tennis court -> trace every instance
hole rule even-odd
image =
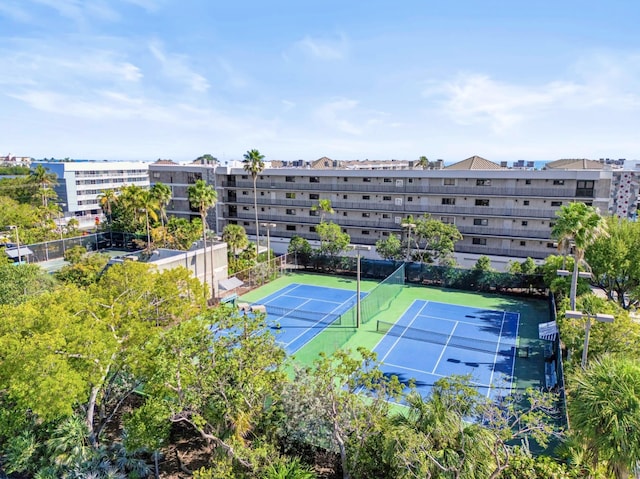
[[[267,315],[267,325],[278,341],[289,354],[295,353],[327,327],[338,328],[342,327],[341,315],[355,306],[356,302],[356,293],[350,290],[293,283],[269,295],[254,302],[254,306],[261,305],[265,307]],[[360,293],[363,298],[367,293]]]
[[[519,313],[464,306],[423,300],[414,300],[397,322],[377,321],[376,330],[385,335],[374,348],[382,365],[381,370],[388,375],[395,375],[405,384],[413,380],[416,388],[424,396],[428,395],[434,382],[440,378],[452,375],[470,375],[472,383],[480,393],[492,398],[503,397],[511,393],[516,358],[519,323]]]

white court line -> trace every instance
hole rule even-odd
[[[469,324],[467,325],[478,326],[484,326],[484,324],[476,322],[473,322],[458,320],[450,318],[434,316],[426,315],[420,315],[421,318],[425,318],[441,320],[458,323]]]
[[[403,312],[398,320],[402,319],[417,301],[424,301],[416,299],[411,302],[411,303]],[[386,332],[379,340],[375,345],[372,350],[375,351],[375,350],[385,338],[386,336]]]
[[[268,304],[277,299],[288,295],[289,292],[293,291],[299,287],[303,285],[301,284],[296,284],[296,286],[295,287],[290,289],[291,290],[286,290],[286,288],[283,288],[284,292],[282,292],[278,295],[272,298],[265,302],[259,303],[252,303],[255,304],[261,304],[265,305]]]
[[[337,301],[325,300],[324,299],[312,298],[315,301],[328,303],[337,304],[344,304]],[[303,297],[301,297],[293,295],[286,294],[286,296],[297,299],[309,299],[307,296]]]
[[[449,334],[446,343],[442,349],[441,353],[435,365],[431,374],[435,374],[435,372],[440,362],[449,343],[453,335],[458,324],[458,322],[456,322],[453,327],[453,328]]]
[[[305,334],[316,325],[321,323],[326,325],[325,326],[324,330],[329,324],[322,322],[328,315],[332,314],[337,310],[342,307],[347,303],[352,300],[353,296],[354,298],[356,294],[355,292],[354,295],[346,300],[342,303],[338,304],[333,310],[325,314],[325,316],[320,320],[312,325],[309,326],[305,331],[301,333],[285,345],[287,346],[291,344]],[[298,349],[299,350],[307,344],[313,339],[317,336],[315,335],[302,344]]]
[[[493,382],[493,378],[495,371],[495,367],[497,363],[498,357],[498,353],[500,349],[500,344],[502,337],[502,333],[506,316],[506,312],[503,312],[502,325],[501,323],[500,333],[498,341],[496,345],[496,350],[494,356],[493,365],[490,378],[490,384],[494,383]],[[487,393],[487,397],[489,397],[491,391],[491,387]],[[514,352],[514,358],[515,356],[515,350]],[[512,377],[513,375],[513,370],[512,372]]]
[[[385,363],[384,366],[386,366],[415,372],[420,373],[432,375],[441,378],[446,377],[450,377],[450,375],[444,375],[421,370],[412,368],[408,368],[408,367],[391,363]],[[490,388],[492,387],[486,384],[471,380],[470,383],[474,385]]]
[[[404,326],[404,329],[401,334],[396,340],[391,347],[380,361],[380,362],[384,363],[384,361],[393,350],[396,346],[398,342],[402,339],[404,334],[417,318],[422,310],[426,307],[429,302],[427,301],[420,309],[408,325]],[[397,322],[393,327],[397,326],[402,327],[402,325],[397,325]],[[386,332],[385,335],[386,337]]]

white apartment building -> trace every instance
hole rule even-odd
[[[257,201],[259,221],[276,224],[270,230],[271,240],[299,235],[312,241],[318,239],[315,229],[321,214],[313,208],[322,199],[330,200],[335,213],[324,218],[338,224],[350,235],[353,243],[373,246],[378,240],[404,234],[401,224],[407,216],[420,217],[425,214],[444,222],[455,224],[465,239],[456,244],[456,252],[483,255],[542,259],[557,252],[557,246],[550,236],[556,212],[561,206],[573,201],[581,201],[599,208],[605,215],[610,209],[612,170],[595,160],[560,160],[550,163],[542,170],[511,168],[475,156],[442,169],[418,169],[410,161],[403,167],[397,163],[394,169],[355,169],[322,159],[305,167],[274,167],[265,169],[257,179]],[[241,224],[252,237],[256,232],[252,177],[241,168],[218,167],[216,171],[218,194],[219,229],[228,224]],[[261,225],[260,234],[262,239],[267,233]]]
[[[93,222],[94,218],[103,216],[98,197],[101,193],[108,189],[115,190],[128,185],[135,185],[145,188],[149,187],[148,163],[138,162],[105,162],[73,160],[75,161],[35,161],[30,165],[34,168],[39,164],[58,176],[58,186],[55,188],[66,216],[71,216],[80,220],[82,226],[89,221]]]

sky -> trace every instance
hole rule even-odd
[[[314,160],[324,156],[337,160],[414,160],[422,156],[451,163],[476,155],[495,161],[551,161],[562,158],[613,158],[640,159],[640,36],[637,32],[640,3],[630,0],[497,1],[491,0],[317,1],[179,0],[0,0],[0,58],[4,73],[0,78],[0,154],[30,157],[154,161],[159,158],[186,162],[208,153],[222,161],[241,160],[246,150],[257,149],[269,160]]]

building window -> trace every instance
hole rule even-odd
[[[153,178],[160,178],[160,176],[161,176],[159,172],[153,172]]]
[[[384,178],[383,181],[384,183],[388,183],[392,182],[392,179],[390,178]]]
[[[260,193],[260,196],[265,196],[265,194],[262,190]]]
[[[343,182],[348,182],[348,178],[347,177],[343,177]]]
[[[362,215],[362,217],[367,218],[371,217],[370,216],[370,213],[368,212],[363,212]]]
[[[520,241],[519,245],[520,243],[520,247],[521,245],[522,247],[526,246],[526,241]]]
[[[528,221],[522,221],[521,224],[521,226],[528,226]]]
[[[552,201],[551,204],[552,207],[557,207],[562,206],[562,201]]]
[[[249,211],[249,207],[248,206],[244,206],[242,207],[243,211]]]
[[[404,183],[402,179],[397,179],[395,182],[395,186],[398,187],[403,187],[403,183]]]
[[[486,245],[487,240],[485,239],[487,238],[473,238],[472,240],[472,244],[475,245]]]
[[[565,183],[565,181],[563,180],[553,180],[553,185],[564,185]]]
[[[408,181],[408,183],[413,183],[413,178],[409,178]]]
[[[455,218],[450,216],[442,216],[441,218],[440,216],[440,221],[444,224],[455,224]]]
[[[362,230],[362,235],[370,235],[370,231],[368,230]]]
[[[402,206],[403,202],[403,199],[401,198],[395,198],[394,201],[395,205],[398,206]]]
[[[595,196],[594,195],[594,181],[587,181],[581,180],[577,182],[576,196],[591,197]]]
[[[309,213],[310,216],[319,216],[319,211],[317,210],[310,210]]]
[[[391,217],[391,215],[387,213],[383,213],[382,216],[383,219],[390,219]]]
[[[296,231],[296,225],[288,225],[290,224],[286,225],[286,230],[289,231]]]
[[[441,203],[443,205],[455,205],[456,203],[455,198],[442,198]]]
[[[491,180],[489,179],[477,179],[476,182],[476,186],[491,186]]]
[[[294,192],[287,192],[286,194],[286,198],[289,199],[295,199],[296,197],[296,193]]]
[[[531,185],[531,181],[530,179],[526,179],[525,182],[526,185]]]
[[[557,243],[549,242],[546,244],[547,248],[554,248],[554,249],[558,247]]]
[[[201,173],[188,173],[187,178],[187,183],[191,184],[195,184],[197,180],[203,179]]]
[[[524,200],[523,203],[524,206],[529,206],[530,202],[529,200]]]
[[[478,218],[474,219],[474,225],[477,226],[487,226],[488,224],[488,219],[481,218]]]
[[[346,211],[343,212],[343,217],[347,217],[348,215]]]
[[[364,177],[363,179],[363,183],[364,182],[370,183],[371,182],[371,178],[368,177]]]
[[[344,194],[343,197],[344,200],[348,199],[348,195]]]
[[[413,198],[414,197],[411,196],[407,197],[407,202],[413,202]]]
[[[248,194],[248,192],[246,191],[242,191],[242,195],[245,196],[249,195]]]
[[[363,195],[362,198],[364,200],[370,200],[370,195]]]
[[[454,178],[444,178],[443,181],[443,185],[446,186],[455,186],[456,184],[456,179]]]
[[[316,227],[314,226],[310,226],[309,229],[309,231],[315,233],[316,231]]]
[[[555,226],[555,222],[550,222],[549,225],[550,228],[553,228]]]
[[[310,183],[319,183],[319,177],[310,177],[309,180]]]
[[[286,214],[289,215],[296,215],[296,210],[294,209],[286,209]]]
[[[285,182],[295,182],[295,178],[292,176],[286,176],[285,178]]]
[[[387,237],[389,236],[389,232],[385,231],[383,233],[382,231],[382,235],[383,237]]]
[[[319,198],[319,194],[315,194],[311,193],[310,195],[309,193],[309,198],[312,200],[318,200]]]
[[[489,206],[489,199],[476,199],[475,202],[475,206],[482,206],[484,207]]]
[[[241,179],[247,180],[245,179],[248,179],[248,175],[243,175],[242,174]]]
[[[390,196],[383,196],[383,201],[391,201],[392,199],[392,197]]]

